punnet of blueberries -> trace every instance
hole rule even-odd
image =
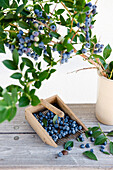
[[[76,121],[71,119],[66,113],[63,119],[63,117],[58,117],[58,118],[54,123],[53,119],[55,115],[53,112],[48,110],[49,111],[45,114],[42,113],[44,112],[34,113],[35,118],[38,120],[38,121],[43,127],[56,143],[59,140],[57,139],[61,139],[70,135],[75,135],[77,132],[82,133],[83,127],[76,122]],[[68,147],[67,150],[71,150],[71,147]],[[81,139],[83,140],[83,138],[81,135],[80,138]],[[45,122],[46,119],[46,124]]]

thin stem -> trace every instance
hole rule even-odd
[[[78,32],[80,30],[78,29],[73,36],[71,40],[71,43]]]
[[[3,30],[7,32],[12,32],[19,33],[19,31],[9,30]]]
[[[111,142],[109,138],[108,138],[106,134],[105,136],[105,134],[100,126],[100,124],[98,122],[99,128],[103,134],[109,141],[110,142]]]
[[[89,68],[84,68],[80,69],[70,72],[66,73],[68,74],[76,72],[76,73],[83,70],[94,69],[98,69],[95,67],[87,67]]]

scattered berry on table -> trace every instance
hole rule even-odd
[[[91,142],[94,142],[95,140],[94,136],[93,138],[92,136],[90,139]]]
[[[67,149],[68,151],[72,150],[72,147],[70,145]]]
[[[94,150],[92,149],[90,149],[90,152],[94,153]]]
[[[103,144],[103,145],[107,145],[107,141],[106,140]]]
[[[90,144],[88,142],[85,146],[86,148],[90,148]]]
[[[63,155],[68,155],[68,151],[64,150],[62,152]]]
[[[88,134],[91,135],[94,133],[91,131],[89,131]]]
[[[80,148],[84,149],[82,148],[85,148],[85,146],[86,145],[82,144],[81,143]]]
[[[62,151],[61,153],[60,151],[58,154],[58,157],[62,157],[63,155]]]
[[[101,149],[105,149],[105,145],[101,145]]]

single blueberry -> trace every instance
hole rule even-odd
[[[24,42],[25,42],[23,38],[20,38],[19,41],[22,45]]]
[[[106,141],[102,144],[105,145],[107,144],[107,141]]]
[[[21,30],[20,29],[19,34],[23,35],[23,31]]]
[[[82,49],[82,53],[84,54],[88,52],[87,51],[86,49]]]
[[[85,148],[85,146],[86,145],[82,144],[81,143],[80,148],[84,149],[82,148]]]
[[[80,126],[79,125],[78,130],[82,130],[82,126]]]
[[[88,134],[91,135],[94,133],[90,130],[89,132],[88,130]]]
[[[94,153],[94,150],[92,149],[90,149],[90,152]]]
[[[101,149],[105,149],[105,145],[101,145]]]
[[[72,148],[73,147],[69,146],[68,145],[67,150],[71,151],[69,150],[72,150]]]
[[[56,26],[55,25],[51,25],[50,27],[54,32],[56,30]]]
[[[88,142],[85,146],[86,148],[90,148],[90,144]]]
[[[21,34],[17,34],[18,39],[22,38],[21,37]]]
[[[63,155],[62,151],[61,153],[60,151],[58,154],[58,157],[62,157]]]
[[[94,137],[91,137],[90,140],[92,142],[96,141],[95,140]]]

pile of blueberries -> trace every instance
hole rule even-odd
[[[57,141],[57,140],[67,136],[67,135],[76,134],[79,130],[79,132],[83,129],[81,125],[78,125],[78,123],[70,118],[69,116],[65,114],[64,121],[63,118],[59,117],[57,118],[59,119],[54,122],[53,123],[53,119],[55,115],[52,111],[48,111],[45,116],[42,112],[37,113],[39,114],[35,113],[33,114],[35,117],[39,122],[52,138],[56,143]],[[44,120],[45,118],[47,121],[47,123],[45,127]],[[82,136],[81,140],[84,141],[83,137]]]
[[[104,152],[105,146],[107,143],[107,141],[105,141],[100,147],[100,151],[103,152]],[[81,144],[80,147],[80,148],[84,149],[86,146],[86,148],[90,148],[90,144],[88,142],[85,146],[85,144]],[[94,137],[90,137],[90,141],[93,142],[95,141],[95,138]],[[91,130],[87,133],[90,135],[94,134],[93,133]],[[94,150],[92,149],[89,150],[94,153]]]

